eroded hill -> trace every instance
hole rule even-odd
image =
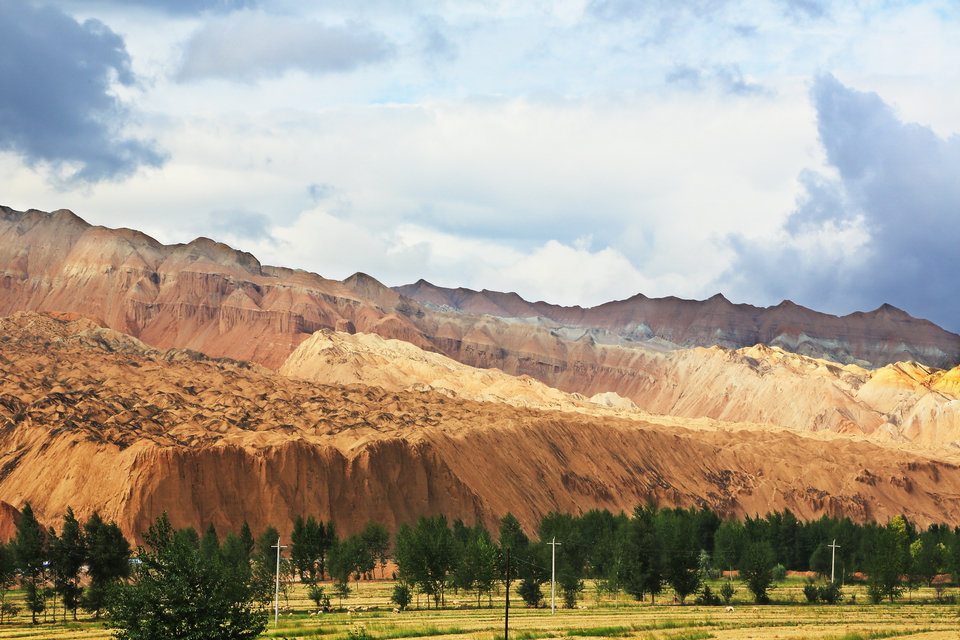
[[[882,520],[902,511],[921,524],[935,521],[960,525],[960,468],[952,458],[911,448],[886,446],[860,439],[706,420],[598,415],[457,399],[432,391],[392,391],[359,385],[330,386],[288,379],[263,367],[175,350],[160,351],[83,317],[18,314],[0,321],[0,451],[0,499],[17,506],[29,499],[42,521],[53,523],[70,504],[82,519],[94,509],[117,521],[128,535],[138,536],[161,510],[167,510],[175,524],[231,530],[247,519],[256,530],[271,522],[285,530],[296,515],[309,512],[336,521],[343,532],[354,531],[371,517],[393,526],[422,514],[438,513],[491,524],[510,509],[530,528],[549,509],[578,512],[592,508],[629,509],[650,496],[667,505],[707,505],[725,514],[741,515],[787,508],[808,519],[824,513]]]

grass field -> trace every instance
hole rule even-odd
[[[581,638],[618,638],[688,640],[707,639],[811,639],[862,640],[898,637],[927,640],[960,638],[960,617],[956,604],[937,604],[933,590],[922,589],[894,604],[871,605],[863,587],[844,587],[844,604],[829,606],[805,604],[802,580],[784,582],[771,592],[775,604],[756,607],[746,601],[750,593],[740,584],[733,602],[733,613],[724,608],[673,604],[668,591],[660,604],[640,603],[621,595],[619,605],[608,595],[600,597],[589,583],[583,593],[580,610],[557,609],[555,615],[550,614],[548,585],[546,609],[531,610],[511,594],[510,639],[523,640]],[[274,628],[272,612],[265,638],[321,638],[325,640],[388,640],[402,638],[421,638],[469,640],[503,640],[504,627],[503,594],[495,595],[491,609],[485,596],[479,609],[474,594],[447,595],[447,609],[414,608],[397,614],[389,602],[392,582],[363,582],[342,604],[354,608],[353,612],[316,613],[303,587],[292,585],[287,602],[282,596],[279,625]],[[79,622],[30,624],[29,616],[21,613],[12,624],[0,625],[0,640],[11,638],[88,639],[109,638],[112,634],[103,622],[92,621],[83,613]],[[851,595],[857,596],[855,603],[848,602]]]

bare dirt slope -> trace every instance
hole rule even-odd
[[[392,390],[434,389],[455,397],[539,407],[585,411],[604,406],[689,418],[708,417],[730,422],[759,423],[805,431],[828,431],[869,436],[878,439],[960,449],[960,367],[946,372],[913,363],[900,363],[873,370],[811,358],[760,345],[734,351],[717,347],[661,352],[638,348],[628,349],[597,347],[595,351],[609,359],[592,375],[578,375],[587,385],[558,376],[562,385],[592,394],[592,403],[579,393],[564,393],[525,376],[515,378],[496,369],[476,369],[402,341],[364,334],[351,335],[323,330],[302,343],[279,370],[283,374],[327,384],[366,383]]]
[[[286,532],[296,514],[311,513],[336,521],[344,533],[355,530],[371,517],[393,526],[422,514],[440,513],[489,524],[511,509],[528,528],[547,510],[628,509],[650,496],[668,505],[707,505],[729,515],[788,508],[807,519],[825,513],[883,520],[902,511],[922,524],[934,521],[960,525],[960,468],[952,458],[905,447],[890,447],[859,439],[702,420],[613,417],[457,399],[435,392],[395,392],[367,386],[329,386],[293,380],[256,365],[207,358],[194,352],[158,350],[83,317],[18,314],[0,323],[0,499],[18,507],[29,499],[43,522],[54,524],[69,504],[83,519],[95,508],[136,537],[160,511],[167,510],[175,524],[231,530],[247,519],[255,530],[273,522]]]

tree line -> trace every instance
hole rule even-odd
[[[834,602],[840,597],[839,583],[864,573],[872,600],[894,599],[923,582],[932,586],[937,575],[951,572],[956,583],[960,577],[960,529],[936,524],[922,530],[901,515],[884,524],[852,522],[849,518],[824,517],[804,523],[787,510],[741,519],[724,519],[708,508],[662,508],[650,501],[628,514],[595,509],[580,515],[552,512],[543,516],[531,538],[512,514],[502,517],[495,532],[437,514],[400,527],[392,538],[384,525],[371,521],[359,532],[340,538],[334,524],[309,515],[296,518],[281,567],[284,589],[295,580],[304,584],[317,607],[330,607],[332,596],[342,601],[363,578],[383,577],[389,558],[396,562],[394,600],[401,609],[422,597],[426,606],[444,607],[448,594],[471,593],[480,607],[506,579],[529,607],[542,606],[551,575],[552,552],[556,549],[556,585],[563,606],[576,607],[587,579],[614,597],[654,601],[669,589],[681,604],[692,598],[711,605],[730,598],[738,587],[728,580],[715,595],[705,581],[732,569],[757,603],[768,602],[771,587],[789,568],[828,576],[834,568],[838,583],[806,588],[807,598]],[[8,593],[19,582],[32,621],[70,614],[76,619],[78,607],[97,617],[105,610],[124,638],[173,637],[184,624],[209,625],[210,610],[236,617],[239,631],[265,624],[265,605],[272,600],[280,536],[276,527],[268,526],[255,538],[246,522],[222,539],[212,524],[201,534],[191,527],[175,530],[163,514],[144,536],[145,543],[134,551],[117,525],[94,513],[82,524],[68,508],[59,531],[39,525],[28,502],[22,510],[15,537],[0,546],[0,624],[18,612]],[[169,603],[174,588],[179,609],[149,608],[160,595]],[[203,619],[188,614],[194,609],[208,612]],[[209,629],[210,634],[231,627],[222,623]],[[509,549],[510,573],[505,561]]]

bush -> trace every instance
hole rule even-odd
[[[324,587],[316,584],[310,586],[309,591],[309,596],[316,604],[317,608],[328,609],[330,608],[330,597],[325,592]]]
[[[772,576],[774,582],[781,582],[785,580],[787,575],[787,571],[783,564],[776,564],[772,570]]]
[[[736,592],[736,589],[733,585],[732,581],[728,580],[722,585],[720,590],[720,594],[725,604],[729,605],[731,600],[733,596]]]
[[[705,585],[701,594],[696,598],[695,603],[697,604],[711,606],[717,606],[721,604],[721,598],[712,592],[709,585]]]
[[[409,587],[405,582],[401,582],[395,585],[391,598],[391,602],[395,603],[401,610],[405,609],[410,603],[412,598]]]
[[[835,604],[840,601],[842,594],[840,587],[836,582],[832,582],[818,588],[818,597],[824,602],[828,604]]]
[[[809,604],[815,604],[819,599],[819,590],[812,582],[805,585],[803,589],[803,592]]]
[[[538,609],[542,604],[543,598],[540,583],[531,577],[527,577],[522,580],[517,588],[517,592],[528,606]]]

